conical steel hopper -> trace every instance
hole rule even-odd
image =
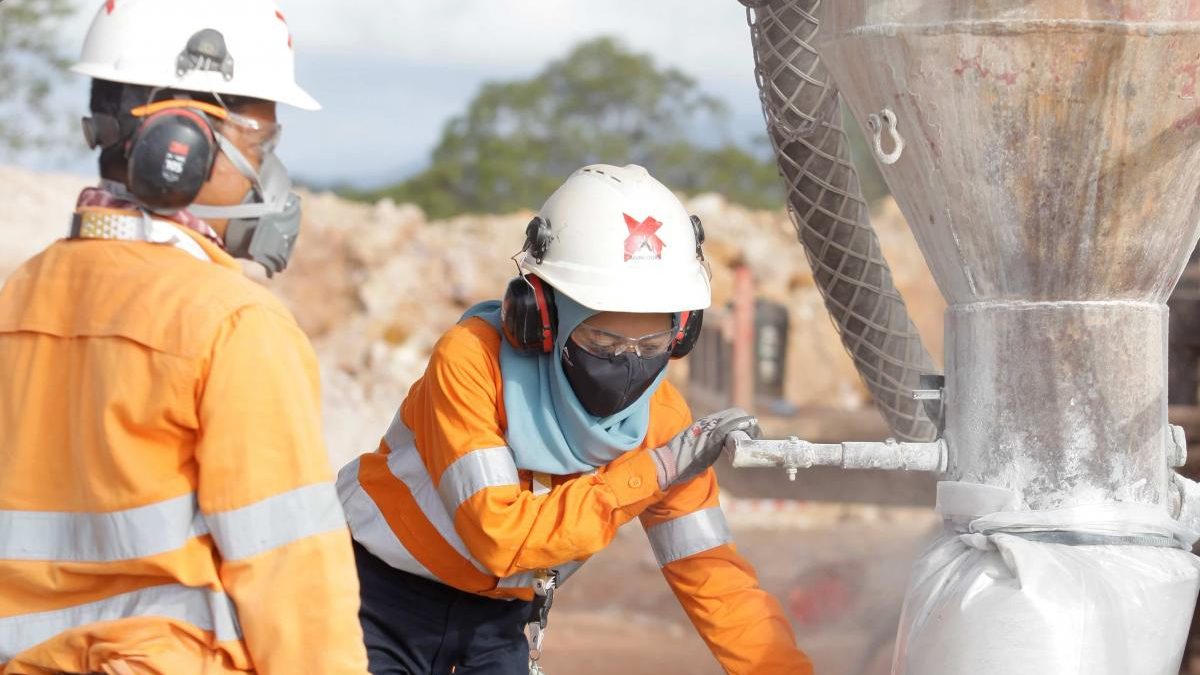
[[[1033,510],[1112,501],[1167,505],[1170,437],[1166,417],[1166,301],[1196,241],[1200,204],[1200,2],[1185,0],[840,0],[826,4],[819,50],[855,116],[864,126],[882,119],[881,150],[888,153],[898,139],[904,147],[883,170],[947,301],[945,419],[951,479],[1007,488]]]

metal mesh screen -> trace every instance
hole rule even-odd
[[[936,371],[894,283],[871,223],[842,126],[838,91],[812,44],[820,26],[818,16],[821,0],[740,0],[747,8],[759,88],[770,137],[786,184],[789,212],[831,317],[856,367],[897,438],[914,441],[932,440],[938,431],[910,392],[920,387],[919,377]]]

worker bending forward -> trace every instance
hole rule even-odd
[[[661,570],[695,626],[726,672],[801,675],[812,671],[776,601],[759,587],[751,566],[737,554],[719,504],[713,464],[732,431],[758,432],[755,420],[741,410],[728,410],[694,422],[680,393],[663,379],[669,358],[684,356],[695,341],[704,308],[710,304],[709,273],[702,254],[703,229],[672,193],[640,167],[596,165],[578,170],[554,193],[528,227],[525,246],[516,259],[522,274],[510,283],[503,299],[476,306],[438,341],[424,374],[412,387],[376,452],[365,454],[341,470],[337,487],[355,539],[362,598],[361,616],[372,674],[523,673],[535,671],[540,635],[554,591],[593,554],[609,545],[621,525],[640,517]],[[531,625],[532,646],[523,631]]]
[[[84,190],[60,240],[16,270],[0,292],[0,673],[10,674],[211,675],[234,673],[349,675],[366,673],[352,548],[320,433],[317,365],[309,344],[288,311],[263,288],[244,277],[232,254],[261,262],[272,272],[283,269],[299,228],[300,209],[282,165],[274,156],[276,102],[312,109],[317,105],[294,81],[291,42],[285,20],[270,0],[110,0],[100,5],[75,71],[92,77],[91,116],[83,121],[88,142],[100,150],[101,185]]]

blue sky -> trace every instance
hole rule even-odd
[[[744,7],[734,0],[282,0],[295,40],[300,82],[325,105],[319,114],[281,109],[285,132],[280,154],[296,176],[309,181],[371,186],[390,182],[423,167],[445,121],[462,110],[483,82],[529,76],[582,40],[599,35],[616,36],[636,50],[652,54],[659,63],[675,66],[697,79],[704,90],[725,100],[731,106],[734,138],[745,140],[763,133]],[[62,33],[63,48],[75,55],[98,0],[79,0],[80,12]],[[19,163],[39,168],[90,171],[92,162],[82,151],[61,157],[21,157]],[[84,109],[86,80],[73,76],[62,92],[65,105]]]

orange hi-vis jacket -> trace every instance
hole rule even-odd
[[[317,365],[308,342],[286,309],[267,292],[241,275],[238,263],[204,238],[179,229],[201,246],[211,263],[172,246],[134,241],[66,240],[56,242],[13,274],[0,293],[0,672],[7,674],[88,673],[185,675],[190,673],[365,674],[368,666],[358,615],[358,588],[352,549],[320,434]]]
[[[712,471],[664,493],[658,489],[655,463],[648,449],[663,445],[693,422],[686,404],[676,389],[665,382],[652,397],[649,431],[644,445],[587,475],[537,476],[517,465],[505,439],[506,419],[499,357],[501,336],[486,321],[474,317],[452,328],[438,341],[423,377],[414,384],[377,450],[357,459],[339,472],[338,489],[355,539],[373,554],[398,569],[488,597],[532,599],[534,578],[553,569],[562,581],[591,555],[608,545],[621,525],[639,516],[664,575],[698,631],[727,672],[762,675],[811,673],[810,661],[796,648],[792,631],[777,602],[759,587],[752,567],[738,555],[719,505],[716,481]]]

